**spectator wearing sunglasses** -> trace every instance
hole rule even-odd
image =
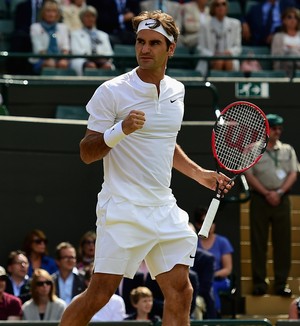
[[[66,303],[55,295],[55,286],[53,280],[51,276],[46,270],[42,269],[36,269],[32,276],[31,287],[32,299],[24,303],[22,307],[23,313],[23,320],[28,320],[59,321],[66,307]]]
[[[29,263],[28,275],[31,277],[35,269],[40,268],[45,269],[50,275],[56,272],[58,268],[54,259],[48,255],[47,243],[48,243],[46,235],[43,231],[38,229],[34,229],[26,235],[24,240],[23,249],[28,259]]]
[[[78,254],[77,267],[79,271],[80,272],[84,272],[85,268],[90,266],[90,264],[94,262],[95,249],[96,233],[93,231],[86,231],[82,236],[79,242],[78,250]]]
[[[299,9],[295,8],[288,8],[283,12],[282,17],[282,26],[281,31],[274,34],[271,45],[271,55],[288,56],[300,56],[300,13]],[[293,74],[293,69],[300,69],[300,61],[295,62],[291,61],[275,61],[273,66],[275,70],[284,70],[290,78]],[[293,67],[294,63],[297,64]]]
[[[86,286],[85,281],[83,277],[77,273],[76,262],[76,251],[73,245],[67,242],[62,242],[57,245],[56,250],[56,262],[58,267],[58,271],[53,274],[52,276],[55,283],[57,296],[64,300],[68,304],[70,303],[73,297],[79,294],[85,290]]]
[[[229,4],[226,0],[212,0],[210,7],[210,14],[212,17],[208,23],[203,25],[204,26],[200,29],[198,45],[199,54],[207,56],[214,56],[215,60],[209,61],[210,69],[214,70],[235,71],[239,71],[239,60],[218,59],[218,56],[237,56],[241,54],[242,49],[241,28],[241,24],[238,19],[227,16]],[[196,68],[199,71],[206,76],[208,67],[207,61],[200,60]]]

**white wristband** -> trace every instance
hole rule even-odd
[[[123,120],[121,120],[110,128],[105,131],[103,136],[105,141],[106,145],[112,148],[118,144],[124,137],[125,139],[126,133],[125,135],[122,129],[122,124]]]

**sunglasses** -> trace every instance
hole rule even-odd
[[[33,239],[32,242],[38,244],[43,244],[41,243],[47,244],[47,239]]]
[[[226,2],[218,2],[220,3],[216,3],[215,6],[217,7],[226,6]]]
[[[89,245],[94,244],[95,246],[95,241],[93,240],[86,240],[82,243],[85,245],[85,244]]]
[[[289,19],[297,19],[296,16],[292,15],[287,15],[286,18]]]
[[[49,286],[53,284],[52,283],[51,281],[40,281],[36,282],[36,285],[39,287],[41,287],[45,285]]]

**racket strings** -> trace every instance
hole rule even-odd
[[[225,168],[234,171],[242,170],[250,166],[264,150],[266,145],[266,134],[265,117],[255,108],[244,104],[240,104],[232,107],[220,116],[215,127],[215,138],[216,154],[219,161]]]

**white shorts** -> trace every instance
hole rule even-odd
[[[129,278],[133,278],[144,258],[152,278],[159,274],[169,271],[177,264],[181,264],[193,266],[197,243],[198,238],[196,234],[188,225],[188,214],[177,206],[175,202],[164,206],[153,207],[139,206],[134,205],[130,202],[114,198],[111,198],[104,203],[97,202],[97,234],[95,258],[94,264],[95,272],[123,275]]]

